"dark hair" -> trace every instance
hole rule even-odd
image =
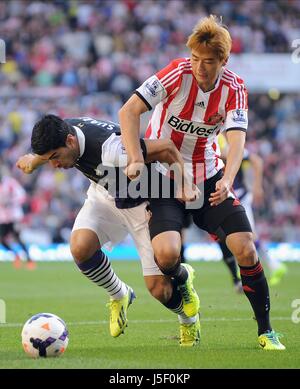
[[[67,123],[62,119],[55,115],[50,114],[45,116],[35,124],[32,131],[31,142],[31,147],[34,154],[42,155],[52,150],[62,147],[66,146],[66,139],[68,134],[75,134],[75,131],[72,126]]]

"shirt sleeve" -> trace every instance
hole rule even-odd
[[[226,109],[226,118],[224,124],[224,128],[226,131],[236,129],[242,130],[246,131],[248,127],[248,94],[246,89],[241,79],[241,81],[229,96]]]
[[[180,59],[175,59],[164,68],[162,69],[154,75],[148,78],[135,92],[144,102],[150,111],[154,107],[159,103],[172,94],[176,88],[180,85],[182,78],[182,74],[190,65],[184,57]]]

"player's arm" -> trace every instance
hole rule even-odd
[[[216,189],[214,193],[212,193],[209,199],[211,205],[215,206],[219,204],[227,198],[234,181],[236,175],[240,167],[243,158],[246,133],[248,126],[248,104],[247,100],[248,94],[242,80],[239,78],[237,83],[238,87],[233,90],[229,94],[226,104],[226,117],[223,126],[226,131],[226,135],[228,146],[226,158],[226,164],[224,174],[221,180],[216,183]]]
[[[240,167],[243,158],[245,141],[246,135],[245,131],[237,129],[236,130],[227,132],[227,137],[228,147],[226,159],[226,164],[223,179],[227,181],[230,186],[231,187],[238,171]]]
[[[174,144],[172,140],[168,139],[159,139],[155,140],[151,139],[143,139],[146,147],[147,154],[145,158],[145,162],[147,163],[156,161],[168,163],[170,165],[174,163],[178,163],[183,167],[184,162],[180,153]]]
[[[151,162],[158,161],[163,163],[167,163],[170,167],[174,168],[176,172],[175,177],[178,187],[177,197],[184,201],[191,201],[196,200],[199,196],[199,191],[197,187],[191,181],[186,173],[184,166],[184,162],[182,157],[180,153],[174,144],[172,140],[168,139],[160,139],[156,140],[144,139],[145,144],[147,152],[145,160],[146,163]]]
[[[226,133],[227,137],[228,147],[226,159],[226,164],[224,174],[221,180],[216,183],[216,191],[212,193],[209,200],[210,204],[214,206],[219,204],[227,198],[234,181],[236,175],[240,167],[243,157],[246,134],[243,129],[236,128],[232,129]]]
[[[134,179],[138,176],[142,169],[144,164],[144,159],[140,147],[140,116],[149,109],[144,101],[135,94],[133,94],[125,104],[119,111],[119,118],[122,136],[122,142],[126,150],[128,157],[128,164],[125,173],[130,179]]]
[[[249,157],[249,161],[250,161],[253,173],[253,187],[252,191],[253,195],[253,200],[256,205],[260,205],[262,203],[264,195],[263,188],[263,162],[262,158],[258,155],[254,153],[250,153]]]
[[[134,93],[119,111],[119,119],[122,137],[122,141],[125,147],[128,157],[128,165],[125,172],[130,179],[136,178],[140,173],[136,170],[141,170],[144,164],[144,160],[140,150],[139,138],[140,124],[140,116],[145,112],[152,109],[172,93],[177,84],[177,80],[180,76],[178,69],[179,64],[183,62],[183,59],[173,61],[163,69],[147,79]],[[173,81],[170,83],[170,79]]]
[[[30,174],[39,167],[43,165],[49,161],[48,159],[44,159],[40,156],[36,154],[26,154],[22,156],[21,156],[16,163],[16,166],[20,169],[26,174]]]

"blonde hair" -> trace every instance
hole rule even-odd
[[[222,18],[218,19],[215,15],[210,15],[210,16],[200,20],[193,29],[193,33],[189,36],[186,46],[191,50],[199,50],[201,45],[205,45],[206,47],[210,49],[218,56],[221,61],[227,59],[230,53],[232,44],[232,40],[230,35],[226,27],[222,23]]]

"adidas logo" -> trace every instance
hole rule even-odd
[[[202,108],[205,108],[205,103],[202,101],[195,103],[195,106],[198,106]]]

